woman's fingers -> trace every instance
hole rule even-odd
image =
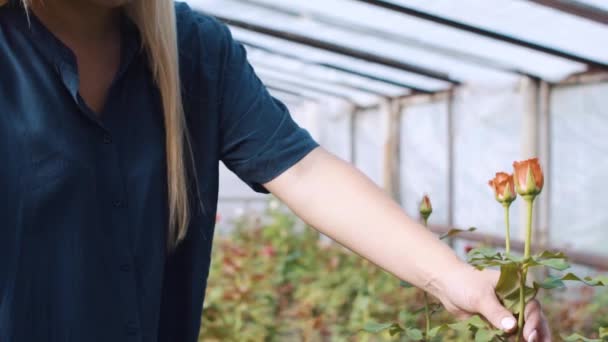
[[[493,325],[497,328],[509,332],[514,330],[517,324],[517,323],[511,312],[504,308],[495,295],[494,291],[492,291],[480,299],[478,311],[482,315]]]
[[[551,336],[549,328],[538,301],[534,300],[527,304],[525,311],[525,325],[523,329],[523,335],[526,341],[531,342],[551,342]]]

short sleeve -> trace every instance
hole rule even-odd
[[[268,193],[262,184],[269,182],[298,162],[319,145],[311,137],[308,132],[295,123],[285,105],[271,96],[247,61],[246,52],[242,45],[234,41],[228,29],[222,25],[225,35],[226,44],[224,60],[220,81],[220,147],[220,156],[225,165],[257,192]]]

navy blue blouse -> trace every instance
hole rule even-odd
[[[188,236],[174,253],[166,253],[167,205],[163,120],[158,90],[155,86],[135,28],[125,20],[122,63],[109,92],[109,98],[101,115],[95,115],[79,96],[77,64],[73,53],[55,37],[33,16],[29,25],[22,7],[14,3],[0,8],[0,155],[3,161],[0,168],[0,342],[58,341],[90,342],[149,341],[177,342],[197,340],[209,267],[218,189],[218,164],[220,160],[256,191],[265,191],[262,185],[292,166],[317,146],[308,133],[293,122],[285,106],[271,97],[248,63],[242,46],[233,41],[227,28],[210,17],[194,12],[185,4],[176,4],[184,107],[193,146],[201,207],[195,208]]]

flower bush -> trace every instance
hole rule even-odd
[[[260,217],[250,217],[239,219],[233,231],[227,234],[219,233],[213,250],[212,265],[203,316],[200,341],[395,341],[419,340],[424,329],[391,335],[390,326],[417,328],[426,326],[423,292],[413,288],[402,287],[396,278],[336,244],[329,243],[282,208],[275,206]],[[539,295],[552,326],[562,331],[575,331],[590,338],[600,338],[600,327],[608,326],[608,292],[600,288],[561,289],[556,293]],[[451,329],[441,328],[441,335],[434,338],[438,341],[470,341],[470,330],[488,327],[482,320],[453,324],[453,319],[436,303],[429,299],[429,315],[434,327],[453,325]],[[361,327],[377,328],[372,335]],[[385,325],[370,322],[392,322]]]

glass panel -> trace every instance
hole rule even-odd
[[[231,28],[237,40],[252,42],[279,51],[284,51],[290,54],[303,56],[308,60],[314,61],[320,63],[326,63],[333,64],[354,70],[358,72],[369,74],[389,80],[419,87],[430,90],[441,90],[449,87],[449,83],[419,75],[402,71],[396,69],[375,64],[314,48],[259,34],[237,28]]]
[[[436,225],[448,225],[448,203],[447,190],[448,186],[447,161],[447,125],[446,106],[445,102],[437,102],[428,104],[411,106],[404,109],[401,125],[402,129],[401,136],[401,193],[403,206],[410,217],[419,218],[418,205],[423,195],[428,194],[432,202],[434,210],[429,223]]]
[[[577,0],[579,1],[586,4],[600,8],[608,11],[608,2],[605,1],[607,0]]]
[[[520,160],[522,115],[524,109],[523,96],[518,92],[505,90],[498,92],[479,89],[469,90],[458,91],[456,99],[455,118],[455,224],[459,227],[477,227],[481,233],[504,235],[504,212],[502,206],[495,201],[493,193],[487,182],[499,171],[511,172],[513,160]],[[513,238],[522,237],[523,232],[519,230],[523,209],[521,200],[513,204],[511,217]]]
[[[310,78],[326,80],[328,83],[353,86],[354,87],[360,87],[389,96],[399,96],[409,94],[409,90],[386,83],[373,80],[322,66],[302,62],[298,60],[282,57],[261,51],[254,48],[247,47],[249,54],[249,59],[254,66],[271,67],[279,71],[283,71],[291,74],[295,74]]]
[[[550,80],[558,80],[572,73],[584,70],[584,65],[465,32],[354,1],[344,0],[333,0],[329,2],[322,0],[293,0],[288,4],[275,0],[254,0],[262,3],[300,11],[300,17],[287,16],[269,12],[254,6],[243,5],[253,0],[240,0],[237,5],[240,10],[240,14],[224,4],[235,2],[224,0],[193,0],[192,3],[213,12],[218,11],[227,16],[239,16],[250,21],[269,25],[273,27],[314,36],[346,45],[392,56],[401,60],[417,63],[439,70],[448,71],[456,77],[465,80],[485,80],[497,82],[509,76],[476,67],[457,54],[449,54],[426,51],[429,45],[475,55],[495,61],[499,64],[514,67]],[[376,35],[372,36],[341,30],[336,30],[312,20],[320,14],[327,18],[331,18],[358,26],[365,26],[391,34],[390,38]],[[396,40],[393,35],[399,35],[401,39]],[[426,55],[431,55],[430,60],[426,59]]]
[[[371,110],[367,111],[361,111],[356,114],[356,147],[356,166],[360,169],[377,184],[381,186],[383,181],[384,146],[386,138],[386,131],[383,129],[385,120],[382,113],[378,110]]]
[[[501,2],[482,0],[461,0],[457,1],[445,0],[428,1],[424,0],[390,0],[390,2],[409,6],[441,16],[464,22],[470,24],[528,40],[541,44],[564,50],[603,62],[608,64],[608,44],[605,44],[608,33],[608,26],[598,23],[525,0],[514,0]],[[606,1],[600,0],[603,4],[606,8]]]
[[[552,144],[551,193],[551,239],[554,243],[592,252],[608,255],[606,244],[608,240],[608,200],[606,196],[608,192],[608,139],[608,117],[605,109],[608,105],[608,84],[601,84],[555,89],[552,98],[552,130],[551,140]]]
[[[268,68],[262,68],[260,67],[255,70],[262,80],[262,81],[268,84],[281,85],[292,85],[297,88],[301,88],[313,90],[318,90],[321,92],[326,92],[330,95],[343,96],[361,106],[373,105],[378,102],[379,97],[371,94],[349,89],[343,86],[334,85],[301,77],[291,74],[287,74],[272,70]]]
[[[249,22],[303,35],[323,41],[358,50],[380,55],[433,70],[449,73],[454,79],[479,81],[490,80],[496,82],[508,82],[514,80],[514,74],[501,72],[464,62],[459,59],[444,56],[423,49],[413,48],[408,45],[396,44],[389,40],[367,35],[358,34],[309,20],[304,17],[284,15],[272,11],[230,0],[222,0],[219,7],[211,7],[212,13],[243,20]]]

